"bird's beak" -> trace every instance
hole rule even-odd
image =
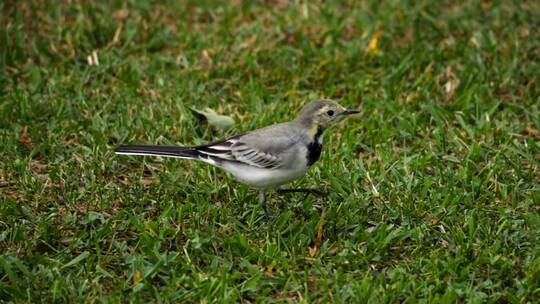
[[[360,111],[358,110],[352,110],[346,109],[340,114],[343,115],[348,115],[360,113]]]

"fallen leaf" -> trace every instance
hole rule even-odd
[[[448,65],[445,69],[444,73],[447,80],[445,84],[445,91],[447,99],[448,100],[450,100],[454,95],[456,89],[459,85],[460,81],[459,80],[453,71],[452,67]]]
[[[115,33],[111,42],[110,45],[114,45],[118,44],[120,40],[120,36],[122,32],[123,27],[123,23],[120,23],[117,27]]]
[[[97,66],[101,63],[99,63],[98,55],[96,50],[93,50],[87,57],[87,61],[88,65],[93,66]]]
[[[520,35],[522,38],[526,38],[529,37],[530,33],[529,29],[527,28],[529,27],[523,26],[519,28],[518,27],[518,31]]]
[[[469,43],[473,45],[473,46],[477,48],[481,48],[483,46],[481,45],[482,39],[482,32],[478,31],[478,32],[473,33],[469,39]]]
[[[451,99],[454,95],[455,91],[459,84],[459,81],[455,79],[450,79],[446,82],[445,87],[445,91],[447,99]]]
[[[325,213],[326,212],[322,211],[319,221],[317,225],[317,233],[316,246],[314,247],[318,247],[322,244],[323,230],[325,218]]]
[[[204,110],[200,110],[192,108],[190,108],[197,117],[201,118],[206,120],[209,126],[215,127],[219,129],[227,129],[233,126],[236,122],[231,117],[219,114],[213,110],[209,108],[205,108]]]
[[[329,248],[328,253],[330,255],[334,255],[339,251],[338,248],[335,247],[330,249]]]
[[[113,19],[122,20],[123,20],[129,17],[129,13],[130,13],[125,4],[124,7],[113,12],[112,15]]]
[[[147,186],[150,185],[154,184],[156,181],[156,179],[152,177],[143,177],[141,180],[142,184]]]
[[[134,282],[137,283],[141,281],[142,277],[142,275],[140,271],[136,271],[134,275]]]
[[[28,126],[24,126],[20,134],[19,139],[20,142],[30,149],[32,149],[36,146],[35,145],[32,141],[28,133]]]
[[[14,184],[14,182],[4,181],[5,180],[0,180],[0,188],[7,187]]]
[[[527,135],[534,137],[540,137],[540,130],[539,132],[536,128],[535,130],[530,124],[526,126],[525,132],[526,130]]]
[[[208,50],[207,51],[206,49],[201,52],[201,63],[203,68],[207,70],[212,68],[213,64],[213,61]]]
[[[268,265],[266,266],[266,270],[267,274],[272,275],[273,275],[273,271],[275,266],[276,266],[276,262],[275,260],[271,260],[273,261]]]
[[[314,257],[316,254],[318,249],[317,246],[312,246],[314,247],[308,247],[308,249],[310,257]]]
[[[446,231],[443,225],[442,224],[436,227],[440,228],[439,229],[441,233],[446,234]]]
[[[374,34],[368,45],[365,49],[365,52],[375,55],[376,54],[379,52],[378,43],[380,38],[382,34],[382,31],[379,30],[374,33]]]
[[[78,137],[77,135],[72,133],[73,134],[70,134],[65,138],[64,143],[67,147],[68,146],[72,145],[77,141]]]
[[[454,45],[456,41],[454,37],[452,36],[448,36],[450,37],[445,38],[442,43],[446,46],[450,46]]]

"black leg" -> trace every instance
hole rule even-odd
[[[261,190],[259,193],[259,201],[263,209],[265,218],[268,222],[269,218],[269,214],[268,207],[266,201],[266,195],[265,191]]]
[[[276,191],[280,194],[291,193],[301,193],[312,194],[320,196],[327,196],[328,194],[329,193],[316,189],[298,188],[300,189],[279,189]]]

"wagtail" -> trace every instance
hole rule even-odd
[[[259,200],[263,209],[265,217],[269,217],[266,201],[266,192],[288,183],[303,175],[319,159],[322,149],[323,133],[325,129],[348,115],[358,113],[360,111],[346,109],[333,100],[316,100],[305,105],[295,119],[289,122],[276,124],[225,139],[197,146],[124,145],[119,147],[115,150],[116,154],[157,156],[199,160],[221,168],[230,173],[240,181],[259,189]]]

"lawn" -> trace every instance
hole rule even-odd
[[[166,1],[102,1],[4,1],[0,5],[0,302],[317,302],[466,302],[531,303],[540,301],[540,3],[536,1],[349,1]],[[327,131],[321,160],[291,187],[316,187],[331,193],[325,198],[292,194],[271,196],[271,221],[265,221],[255,192],[220,170],[199,162],[115,155],[112,150],[120,144],[137,143],[193,145],[291,119],[304,103],[322,97],[337,99],[344,106],[363,109],[358,117],[349,119]],[[190,109],[208,107],[235,119],[236,123],[230,130],[214,129],[198,119]]]

